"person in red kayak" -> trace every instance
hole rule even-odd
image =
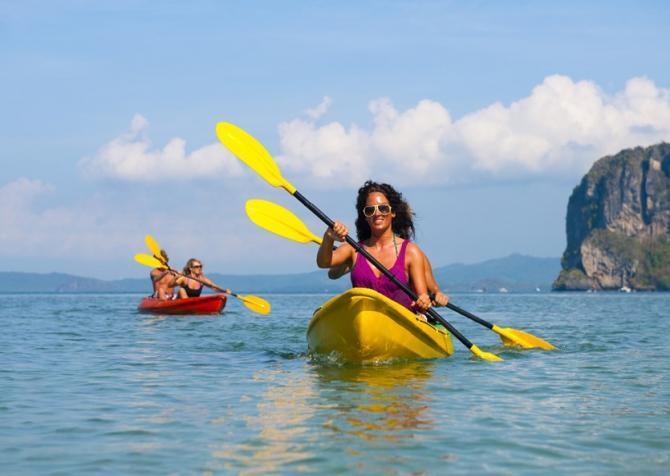
[[[178,297],[181,299],[191,297],[199,297],[202,292],[203,284],[212,287],[217,287],[212,281],[203,274],[203,266],[201,261],[191,257],[183,269],[183,276],[177,277],[176,284],[180,286]],[[230,294],[231,290],[225,288],[224,292]]]
[[[175,273],[169,270],[158,268],[153,268],[150,273],[150,279],[152,280],[153,288],[153,292],[152,297],[164,300],[174,299],[174,289],[176,285],[176,277]],[[162,261],[167,265],[170,259],[164,249],[160,251],[160,256],[153,256],[157,259]]]
[[[322,243],[317,254],[317,265],[322,268],[350,267],[351,271],[351,281],[353,286],[373,289],[403,305],[409,309],[424,312],[432,305],[427,289],[425,259],[424,255],[417,245],[410,241],[415,232],[411,209],[400,193],[390,185],[368,181],[359,189],[356,204],[357,213],[356,226],[357,236],[360,245],[391,272],[402,284],[411,285],[418,297],[415,302],[387,277],[383,274],[347,243],[333,251],[334,240],[344,241],[348,233],[346,226],[336,221],[333,227],[326,230]]]

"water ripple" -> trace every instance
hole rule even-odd
[[[670,469],[670,408],[669,361],[663,352],[670,322],[670,294],[611,294],[455,295],[452,300],[503,327],[514,327],[541,336],[561,348],[557,352],[529,351],[503,347],[496,334],[446,311],[442,315],[482,348],[501,355],[506,361],[494,364],[477,360],[456,341],[456,354],[450,359],[426,361],[393,361],[363,365],[350,365],[333,356],[308,355],[304,333],[312,312],[327,296],[267,296],[274,306],[271,316],[256,316],[232,300],[222,316],[180,318],[140,315],[134,310],[140,295],[0,295],[0,358],[0,459],[7,474],[130,473],[314,473],[349,472],[377,474],[537,474],[541,472],[564,474],[666,474]]]

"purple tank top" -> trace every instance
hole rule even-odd
[[[351,273],[351,278],[352,286],[372,289],[413,311],[411,305],[412,299],[384,274],[379,277],[375,276],[372,266],[362,254],[358,253],[354,267]],[[402,283],[409,287],[409,278],[405,270],[405,261],[406,247],[410,240],[404,240],[395,263],[390,269],[391,273]]]

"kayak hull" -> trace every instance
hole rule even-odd
[[[313,352],[321,354],[336,353],[345,360],[356,362],[391,360],[389,359],[442,358],[453,355],[453,346],[450,335],[446,330],[427,323],[424,317],[413,313],[401,305],[371,289],[363,288],[353,288],[326,302],[315,311],[307,330],[308,347]]]
[[[143,299],[138,306],[138,311],[145,313],[149,313],[173,315],[186,315],[217,314],[221,312],[226,304],[227,298],[226,294],[215,294],[206,296],[169,300],[161,300],[149,297]]]

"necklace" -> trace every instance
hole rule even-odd
[[[392,239],[394,247],[396,259],[398,256],[398,248],[397,244],[396,237],[395,233],[392,234]],[[364,245],[367,246],[371,246],[369,245]]]

